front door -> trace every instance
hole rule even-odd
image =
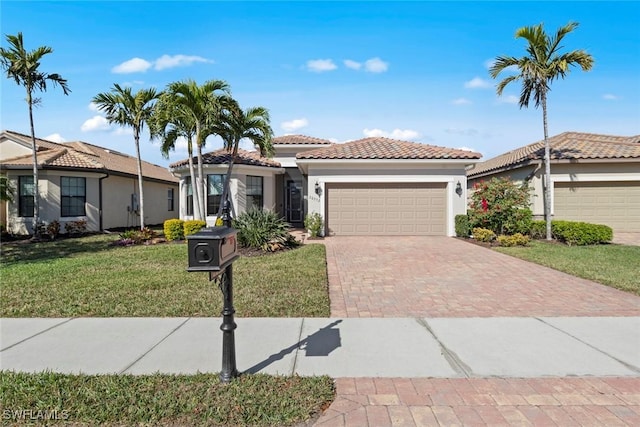
[[[286,220],[290,223],[303,223],[303,197],[301,185],[293,181],[287,181],[285,196],[285,200]]]

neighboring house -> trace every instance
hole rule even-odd
[[[42,139],[36,139],[39,168],[40,220],[47,224],[57,219],[63,228],[66,222],[87,220],[87,231],[100,231],[113,228],[140,226],[137,176],[137,158],[84,142],[56,143]],[[6,205],[7,231],[17,234],[29,234],[33,232],[33,165],[31,136],[11,131],[1,131],[0,136],[0,171],[8,177],[16,191],[15,201]],[[178,181],[166,168],[143,162],[145,217],[145,223],[150,225],[161,224],[167,219],[179,217]]]
[[[575,220],[609,225],[617,232],[640,232],[640,136],[627,137],[573,132],[566,132],[550,138],[551,154],[551,212],[554,219]],[[516,181],[528,181],[533,188],[532,209],[536,218],[544,218],[544,200],[542,184],[544,173],[544,141],[539,141],[477,164],[468,171],[469,185],[496,177],[509,177]]]
[[[333,144],[326,140],[297,135],[274,138],[275,155],[273,159],[261,158],[257,152],[239,151],[238,165],[234,167],[231,184],[231,196],[234,212],[243,213],[250,206],[275,210],[295,226],[301,226],[307,213],[318,212],[324,217],[324,235],[454,235],[454,216],[466,212],[466,167],[479,161],[481,155],[474,152],[383,138],[367,138],[342,144]],[[205,155],[203,163],[207,176],[207,224],[214,225],[221,192],[221,177],[228,167],[229,155],[224,149]],[[193,212],[190,208],[191,190],[187,159],[170,165],[172,172],[181,178],[182,218],[190,219]]]

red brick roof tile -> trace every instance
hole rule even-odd
[[[330,145],[333,143],[331,141],[324,139],[317,138],[304,135],[284,135],[272,139],[272,144],[275,145]]]
[[[280,163],[268,158],[262,157],[258,151],[247,151],[239,148],[238,154],[234,162],[235,164],[239,164],[256,166],[281,168]],[[231,158],[231,153],[223,148],[215,151],[203,154],[203,165],[209,164],[213,165],[218,164],[228,164]],[[175,168],[189,164],[188,163],[188,159],[183,159],[183,160],[173,163],[168,167]],[[197,157],[193,157],[194,164],[197,164]]]
[[[334,144],[325,148],[321,148],[298,154],[297,159],[312,159],[331,160],[335,159],[354,160],[358,159],[377,160],[388,160],[405,159],[409,160],[438,159],[480,159],[481,153],[412,142],[403,141],[381,137],[370,137],[341,144]]]
[[[640,135],[629,137],[573,132],[566,132],[549,138],[551,150],[551,159],[560,161],[564,160],[597,159],[609,160],[632,159],[640,159]],[[476,164],[474,168],[468,171],[468,177],[472,178],[476,176],[524,165],[534,162],[538,162],[544,159],[544,141],[539,141],[516,149],[495,157],[484,162]]]

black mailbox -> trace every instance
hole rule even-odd
[[[187,236],[188,246],[188,266],[187,271],[192,272],[204,271],[215,272],[223,270],[235,260],[239,257],[237,250],[237,232],[234,228],[223,226],[204,228],[195,234]]]

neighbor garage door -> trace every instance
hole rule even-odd
[[[554,218],[559,219],[582,221],[609,225],[614,231],[627,232],[640,232],[640,182],[605,182],[555,183],[554,198]]]
[[[405,183],[389,184],[367,183],[365,184],[327,184],[327,226],[331,235],[446,235],[446,183],[417,183],[413,184]]]

